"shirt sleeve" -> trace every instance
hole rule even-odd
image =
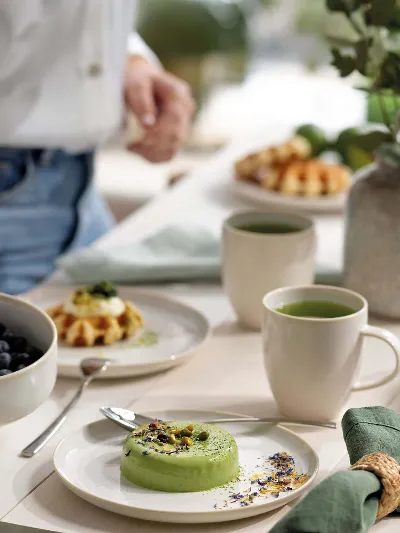
[[[135,54],[143,56],[151,62],[161,66],[161,63],[156,55],[144,41],[138,33],[131,33],[128,38],[128,52],[131,54]]]

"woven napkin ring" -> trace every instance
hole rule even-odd
[[[400,506],[400,466],[397,461],[385,453],[378,452],[364,456],[349,468],[352,470],[362,470],[372,472],[379,477],[383,487],[382,493],[378,508],[377,519],[378,520],[390,514]]]

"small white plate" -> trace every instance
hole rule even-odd
[[[118,290],[121,299],[132,301],[143,314],[145,323],[144,327],[134,338],[119,342],[111,346],[79,347],[72,347],[63,342],[59,342],[58,355],[58,375],[72,377],[79,377],[79,362],[86,357],[104,357],[112,359],[112,363],[109,368],[101,377],[108,378],[128,377],[142,375],[166,369],[180,364],[187,360],[193,353],[208,337],[210,329],[207,319],[195,309],[176,300],[165,297],[153,292],[129,287],[121,286]],[[60,304],[66,300],[76,288],[72,286],[49,286],[37,289],[29,293],[25,294],[23,298],[43,309]],[[144,336],[151,339],[152,344],[143,347],[138,341]]]
[[[266,190],[254,184],[232,179],[234,192],[238,195],[260,204],[271,207],[272,206],[304,212],[340,212],[344,210],[346,202],[347,193],[341,193],[328,196],[316,197],[294,196],[288,196],[275,192]]]
[[[297,497],[310,486],[318,471],[319,462],[315,451],[302,439],[292,432],[280,426],[255,423],[225,423],[221,425],[235,437],[239,450],[239,459],[242,471],[241,480],[228,485],[205,492],[185,493],[167,493],[146,489],[130,483],[120,476],[120,458],[123,441],[128,433],[107,420],[93,423],[66,437],[57,448],[54,454],[54,463],[56,471],[65,485],[78,496],[99,507],[123,515],[153,521],[180,523],[195,523],[220,522],[245,518],[261,514],[285,505]],[[238,503],[219,509],[230,494],[248,489],[250,485],[249,478],[251,474],[264,471],[260,465],[272,455],[284,451],[294,457],[297,471],[310,475],[309,480],[298,489],[280,494],[279,498],[267,496],[256,498],[253,504],[242,508]],[[167,411],[146,414],[166,420],[203,420],[221,417],[239,416],[234,414],[203,411]]]

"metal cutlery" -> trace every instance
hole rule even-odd
[[[277,417],[268,418],[248,417],[233,417],[231,418],[220,418],[216,419],[202,420],[204,422],[212,424],[231,423],[243,423],[256,422],[272,424],[285,424],[305,426],[311,426],[329,428],[335,429],[337,426],[336,422],[327,421],[327,422],[320,421],[300,420],[288,419]],[[106,406],[100,407],[100,412],[106,417],[125,429],[131,431],[135,430],[138,426],[151,423],[155,419],[138,414],[126,409],[112,407]]]
[[[22,450],[20,455],[24,457],[29,458],[36,454],[52,437],[66,421],[69,411],[73,408],[80,398],[87,387],[94,378],[107,369],[111,361],[106,359],[96,358],[86,358],[81,361],[80,366],[81,382],[79,388],[74,396],[60,414],[35,440]]]

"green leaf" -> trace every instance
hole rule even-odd
[[[390,21],[387,26],[389,30],[399,30],[400,28],[400,6],[397,2],[397,5],[394,11],[392,19]]]
[[[357,0],[326,0],[326,4],[327,8],[331,11],[341,12],[344,13],[348,13],[356,9],[357,9]]]
[[[366,75],[367,73],[367,69],[369,54],[369,40],[362,40],[358,42],[355,48],[356,56],[356,68],[361,74]]]
[[[384,30],[382,29],[377,29],[373,34],[370,42],[368,56],[368,62],[366,68],[366,75],[373,79],[377,78],[384,62],[385,62],[387,55]]]
[[[359,148],[365,152],[372,154],[376,149],[384,143],[387,143],[393,140],[391,134],[387,132],[376,130],[364,134],[360,134],[352,138],[351,144]]]
[[[368,96],[367,113],[367,121],[371,123],[377,123],[384,124],[385,120],[382,115],[382,111],[381,107],[382,103],[387,112],[388,117],[391,123],[394,123],[396,119],[396,110],[399,106],[399,102],[395,95],[389,94],[379,93],[381,94],[371,94]]]
[[[332,51],[333,58],[331,64],[340,71],[340,76],[345,77],[351,74],[356,68],[356,61],[354,57],[347,55],[343,55],[338,49],[334,48]]]
[[[390,166],[394,168],[400,168],[400,145],[396,143],[383,143],[379,148],[376,153],[380,160]]]
[[[389,35],[386,38],[386,47],[387,51],[400,56],[400,31],[391,31]]]
[[[387,26],[394,17],[396,4],[396,0],[372,0],[372,3],[370,13],[370,24],[377,26]]]
[[[347,12],[347,7],[342,0],[326,0],[326,6],[328,10],[333,11],[343,12]]]
[[[375,85],[376,90],[385,89],[393,89],[394,92],[398,94],[400,93],[400,60],[397,54],[389,53],[380,68],[379,74],[377,79]]]
[[[353,48],[359,44],[356,40],[347,39],[342,37],[338,37],[330,34],[325,34],[326,39],[332,46],[337,47],[349,48]]]

